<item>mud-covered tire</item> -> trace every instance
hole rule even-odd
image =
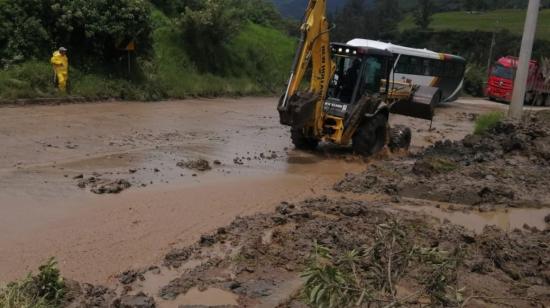
[[[369,119],[367,119],[360,125],[352,139],[353,150],[358,154],[368,157],[376,154],[384,148],[388,140],[388,117],[384,114],[379,114]]]
[[[293,128],[291,130],[291,138],[292,142],[296,148],[296,149],[303,150],[313,150],[317,148],[319,141],[313,138],[305,136],[303,129]]]
[[[412,132],[410,128],[403,125],[396,125],[390,129],[389,140],[388,146],[393,153],[399,150],[408,150],[410,146],[412,138]]]

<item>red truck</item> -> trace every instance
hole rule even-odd
[[[510,56],[506,56],[499,59],[491,68],[489,73],[487,85],[485,91],[486,96],[491,100],[509,102],[511,101],[515,76],[515,72],[518,64],[518,58]],[[525,102],[527,104],[538,106],[550,106],[550,61],[544,58],[541,62],[533,60],[530,61]]]

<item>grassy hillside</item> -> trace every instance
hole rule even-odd
[[[516,10],[510,9],[508,10],[497,10],[493,11],[476,13],[458,12],[450,12],[435,14],[431,28],[437,31],[442,30],[469,31],[480,30],[485,31],[489,31],[506,29],[516,34],[522,34],[526,11],[524,10]],[[550,9],[540,11],[537,33],[537,38],[540,39],[550,40]],[[405,30],[414,28],[414,23],[412,17],[408,16],[400,25],[400,30]]]
[[[82,71],[76,67],[70,67],[70,95],[84,97],[90,99],[115,98],[133,100],[155,100],[169,98],[183,98],[192,96],[247,95],[271,94],[281,92],[290,69],[296,41],[279,30],[266,26],[257,25],[251,22],[244,24],[237,35],[226,46],[224,56],[216,61],[224,61],[230,69],[225,75],[202,72],[196,66],[192,58],[188,55],[184,41],[176,23],[157,9],[153,9],[151,17],[153,21],[153,56],[147,59],[138,57],[131,80],[98,71]],[[55,90],[52,83],[52,71],[48,58],[22,62],[7,69],[0,69],[0,101],[10,101],[16,99],[57,97],[64,96]]]
[[[308,2],[308,0],[271,0],[279,10],[283,16],[299,19],[301,19],[303,15]],[[346,2],[342,0],[327,0],[327,9],[332,12],[343,6]]]

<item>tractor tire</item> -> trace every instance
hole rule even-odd
[[[412,138],[412,133],[411,129],[403,125],[396,125],[390,129],[389,145],[388,145],[391,151],[394,152],[401,150],[408,150],[410,146]]]
[[[317,148],[319,141],[313,138],[309,137],[308,137],[304,134],[303,129],[297,128],[291,128],[291,139],[296,149],[310,151],[314,150]]]
[[[378,114],[373,117],[364,121],[359,127],[352,139],[353,150],[358,154],[368,157],[376,154],[384,148],[388,140],[388,119],[386,115],[382,114]]]

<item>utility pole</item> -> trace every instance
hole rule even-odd
[[[518,66],[515,78],[512,100],[509,110],[509,117],[516,120],[521,120],[526,91],[526,85],[528,77],[529,64],[532,54],[532,50],[534,42],[536,31],[540,4],[540,0],[529,0],[529,2],[522,41]]]

